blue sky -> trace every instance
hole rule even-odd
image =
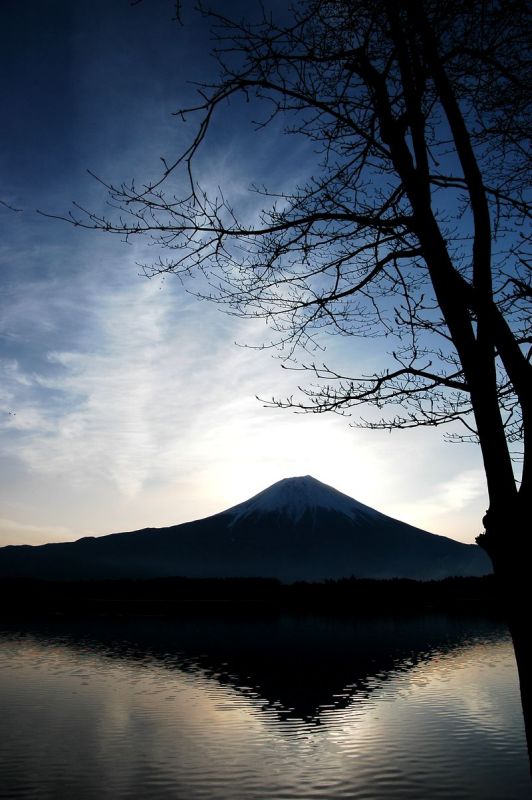
[[[482,516],[487,505],[480,454],[475,446],[445,444],[439,429],[384,433],[352,428],[344,417],[300,414],[265,408],[254,397],[289,396],[298,382],[270,353],[238,347],[234,342],[258,344],[265,333],[260,323],[224,316],[218,308],[195,300],[176,281],[141,278],[137,264],[153,256],[147,242],[122,243],[119,238],[77,229],[38,215],[36,209],[63,214],[74,200],[96,210],[104,208],[105,192],[87,173],[87,168],[110,182],[157,175],[162,154],[171,159],[189,139],[192,128],[171,114],[195,98],[189,81],[209,78],[215,68],[208,56],[209,36],[201,21],[185,3],[182,27],[174,22],[171,0],[147,0],[132,8],[128,1],[4,0],[0,49],[3,113],[0,156],[0,198],[20,211],[0,206],[0,435],[1,439],[0,544],[38,543],[181,522],[215,513],[290,475],[310,474],[383,512],[424,528],[470,542],[480,532]],[[246,192],[250,181],[286,179],[304,168],[308,154],[296,140],[281,140],[274,129],[254,134],[246,124],[250,110],[232,107],[216,121],[203,153],[200,169],[204,185],[221,186],[244,207],[257,201]],[[375,368],[380,342],[328,338],[327,362],[334,365]],[[227,2],[223,9],[238,11],[239,4]]]

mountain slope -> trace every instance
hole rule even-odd
[[[248,500],[211,517],[162,529],[149,529],[63,543],[34,546],[15,546],[0,548],[0,576],[22,576],[54,579],[137,578],[170,576],[209,577],[276,577],[283,581],[333,579],[350,576],[379,578],[402,577],[426,580],[456,575],[482,575],[492,571],[488,558],[478,546],[462,544],[446,537],[431,534],[388,517],[309,476],[281,480]]]

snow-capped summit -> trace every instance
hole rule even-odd
[[[224,514],[231,514],[233,518],[233,524],[237,521],[255,514],[272,513],[281,513],[294,522],[299,522],[305,513],[321,509],[337,512],[351,518],[375,516],[379,513],[309,475],[286,478],[280,480],[247,500],[227,510]]]

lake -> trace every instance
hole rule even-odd
[[[504,625],[489,620],[438,615],[406,618],[341,618],[272,613],[253,616],[192,614],[175,618],[108,618],[0,625],[0,797],[5,798],[133,798],[195,800],[337,800],[446,799],[519,800],[530,797],[530,780],[516,669],[509,635]]]

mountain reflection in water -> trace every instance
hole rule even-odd
[[[401,619],[358,619],[290,615],[213,617],[196,615],[169,619],[150,618],[56,622],[15,628],[4,625],[0,638],[0,699],[9,736],[0,743],[0,766],[10,792],[2,797],[124,797],[229,799],[373,797],[384,798],[525,798],[529,789],[525,742],[511,647],[505,627],[488,620],[429,616]]]

